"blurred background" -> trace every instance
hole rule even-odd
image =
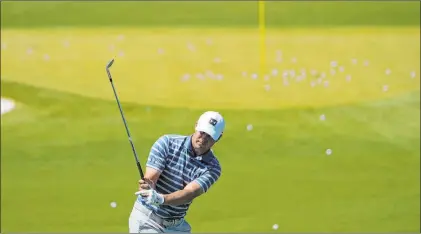
[[[193,134],[196,119],[206,110],[216,110],[224,115],[227,125],[224,137],[214,148],[222,167],[222,177],[206,194],[194,201],[186,218],[192,227],[192,232],[420,232],[420,1],[377,2],[343,1],[288,2],[226,1],[62,1],[8,1],[1,4],[1,232],[127,232],[129,218],[137,189],[138,173],[117,105],[105,69],[107,62],[115,58],[111,72],[140,159],[144,167],[151,145],[163,134]]]

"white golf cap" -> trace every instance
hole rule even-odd
[[[204,132],[208,134],[216,141],[219,139],[223,132],[225,127],[225,122],[223,117],[222,117],[220,113],[212,111],[207,111],[201,115],[197,123],[195,130]]]

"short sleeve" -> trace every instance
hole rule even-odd
[[[221,174],[221,169],[220,167],[217,167],[210,169],[203,174],[199,177],[194,180],[195,181],[200,185],[204,193],[206,193],[210,188],[219,178]]]
[[[165,166],[166,156],[168,152],[168,150],[169,140],[167,136],[162,136],[155,142],[151,148],[146,165],[148,167],[154,168],[155,169],[161,172],[164,170]]]

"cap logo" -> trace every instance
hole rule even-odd
[[[209,123],[214,126],[217,124],[217,120],[216,120],[212,118],[209,120]]]

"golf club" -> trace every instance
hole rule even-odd
[[[116,90],[114,86],[111,74],[109,70],[109,69],[112,65],[114,63],[114,59],[113,59],[107,64],[106,69],[108,76],[110,82],[119,108],[121,115],[122,118],[125,126],[129,141],[131,145],[132,149],[140,175],[141,179],[145,178],[144,177],[143,171],[138,158],[129,130],[128,125],[125,119],[124,114],[117,95]]]

